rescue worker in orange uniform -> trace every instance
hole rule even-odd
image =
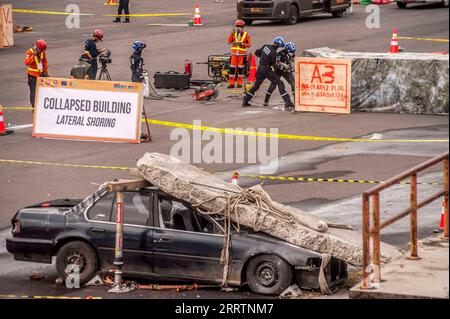
[[[245,61],[247,54],[247,50],[251,45],[251,41],[250,37],[247,32],[244,31],[245,23],[243,20],[236,20],[234,30],[230,34],[228,38],[228,43],[231,44],[231,57],[229,69],[229,82],[228,88],[234,88],[236,81],[239,88],[243,86],[244,78],[244,73]]]
[[[28,83],[30,90],[30,102],[33,109],[35,105],[35,97],[37,78],[40,77],[48,77],[48,64],[46,54],[47,45],[46,41],[42,40],[38,40],[33,47],[26,52],[26,56],[24,62],[27,67],[28,79]]]

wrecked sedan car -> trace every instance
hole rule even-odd
[[[154,187],[149,187],[124,193],[124,263],[123,272],[130,277],[156,280],[222,284],[224,266],[219,261],[224,244],[224,227],[219,216],[202,214],[188,204],[176,199]],[[15,260],[45,263],[52,263],[52,257],[56,255],[56,269],[62,277],[67,277],[66,271],[75,265],[79,267],[81,284],[87,282],[99,271],[109,272],[113,268],[115,241],[116,195],[102,188],[83,200],[58,200],[30,206],[19,210],[12,220],[12,238],[7,239],[7,250],[14,255]],[[231,258],[228,282],[229,286],[242,286],[247,284],[254,293],[273,295],[280,294],[295,282],[302,288],[311,289],[319,288],[318,278],[322,259],[320,254],[241,226],[239,231],[233,229],[231,237]],[[325,269],[325,277],[330,287],[340,284],[347,275],[346,263],[332,258]]]

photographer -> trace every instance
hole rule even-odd
[[[71,78],[80,79],[91,79],[89,75],[89,73],[91,66],[91,62],[92,58],[90,56],[89,52],[86,51],[80,58],[78,64],[75,65],[71,70]]]
[[[89,78],[95,80],[96,78],[98,68],[97,57],[105,50],[103,49],[99,49],[97,48],[97,44],[98,42],[103,40],[104,34],[102,30],[98,29],[93,31],[93,33],[89,39],[85,41],[85,51],[89,52],[90,55],[92,59],[91,60],[91,67],[89,70]]]

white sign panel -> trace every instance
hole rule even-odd
[[[138,83],[97,81],[48,78],[39,78],[37,85],[33,136],[38,137],[87,140],[140,143],[141,115],[143,103],[142,90],[142,84]]]

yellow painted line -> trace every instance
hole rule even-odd
[[[17,106],[19,107],[0,107],[4,110],[33,110],[33,108],[32,107],[28,107],[22,106],[24,107]]]
[[[398,37],[399,40],[412,40],[423,41],[440,42],[448,43],[449,41],[449,39],[439,38],[432,38],[414,37]]]
[[[39,14],[46,15],[67,15],[90,16],[96,16],[97,14],[76,13],[72,12],[53,11],[37,10],[16,9],[12,9],[14,13]],[[137,17],[160,17],[183,16],[187,16],[190,14],[186,13],[138,13],[134,14],[124,15],[119,15],[120,16]],[[119,16],[115,14],[107,14],[101,16],[109,17],[113,17]]]
[[[13,9],[13,12],[16,13],[38,14],[51,15],[71,15],[88,16],[92,16],[96,14],[87,14],[81,13],[67,12],[51,11],[37,10],[33,10],[17,9]]]
[[[449,139],[379,139],[357,138],[347,138],[329,137],[307,136],[284,134],[278,134],[259,132],[251,132],[247,131],[203,126],[198,126],[190,124],[173,122],[163,121],[162,120],[146,119],[149,124],[171,127],[182,128],[193,130],[196,130],[214,132],[225,134],[262,137],[282,139],[310,141],[325,141],[348,142],[368,142],[381,143],[385,142],[394,143],[448,143]],[[143,119],[144,123],[145,119]]]
[[[51,166],[60,166],[65,167],[84,168],[99,169],[114,170],[129,170],[132,168],[131,167],[109,166],[92,165],[78,164],[68,164],[62,163],[44,162],[34,161],[16,160],[4,159],[0,159],[0,163],[22,164],[42,165]]]
[[[19,299],[57,299],[72,300],[91,299],[102,299],[102,297],[86,296],[88,297],[80,297],[60,296],[38,296],[40,295],[35,296],[21,295],[5,294],[1,295],[0,293],[0,299],[12,298]]]
[[[145,13],[141,14],[127,14],[129,15],[123,14],[119,15],[115,14],[108,14],[104,16],[113,17],[118,17],[116,16],[123,17],[164,17],[181,16],[185,16],[190,15],[187,13]]]

